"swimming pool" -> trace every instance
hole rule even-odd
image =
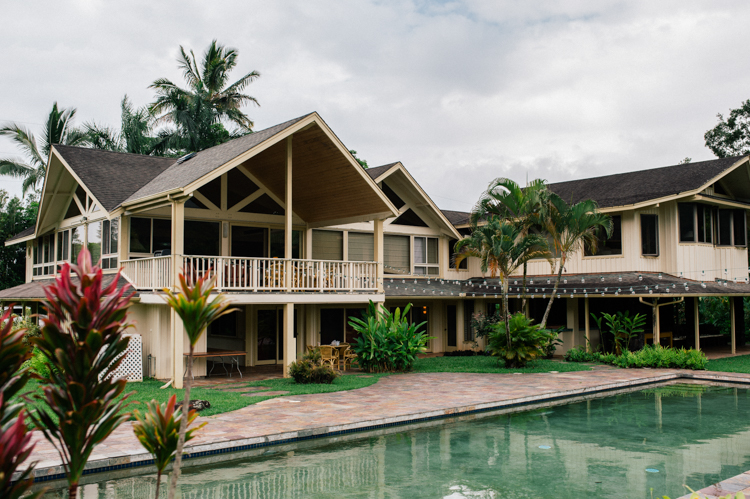
[[[198,466],[186,468],[180,482],[183,498],[397,498],[544,498],[623,497],[646,498],[665,494],[675,498],[686,493],[683,483],[696,490],[750,469],[750,391],[746,388],[675,384],[509,414],[484,414],[330,438],[291,445],[268,447],[228,461],[228,456],[215,456]],[[135,477],[116,478],[84,485],[82,498],[150,498],[154,495],[155,475],[142,474]]]

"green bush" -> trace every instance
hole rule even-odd
[[[497,356],[505,361],[505,366],[509,368],[517,368],[524,367],[528,362],[544,355],[545,349],[552,340],[553,334],[537,325],[532,324],[533,320],[521,313],[517,313],[509,318],[510,340],[510,345],[508,345],[505,322],[502,322],[494,325],[489,335],[487,349],[492,355]]]
[[[362,319],[351,316],[349,324],[359,335],[352,347],[357,356],[357,362],[362,369],[371,372],[407,371],[411,369],[418,354],[426,351],[426,343],[432,338],[420,330],[424,325],[425,321],[419,324],[409,323],[407,317],[412,304],[407,305],[401,313],[399,307],[392,313],[382,305],[380,311],[371,300],[367,312]]]
[[[321,355],[319,349],[316,349],[304,355],[302,359],[291,363],[289,367],[289,373],[296,383],[303,384],[331,384],[339,375],[334,369],[327,365],[320,365]]]
[[[565,360],[569,362],[599,362],[625,368],[640,368],[644,367],[689,369],[694,370],[705,370],[708,363],[704,353],[699,350],[691,349],[687,350],[683,348],[677,349],[665,347],[648,345],[642,349],[634,352],[626,351],[620,355],[596,353],[588,353],[581,349],[570,349],[565,356]]]

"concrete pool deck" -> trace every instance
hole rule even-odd
[[[596,369],[591,371],[521,374],[419,373],[388,376],[368,387],[350,391],[274,398],[234,411],[201,419],[210,422],[186,448],[192,458],[305,440],[495,409],[524,406],[529,404],[683,379],[750,384],[750,375],[730,373],[657,369]],[[132,431],[132,423],[125,423],[97,448],[87,464],[87,474],[151,465],[151,458],[139,444]],[[30,460],[38,461],[35,471],[37,481],[55,480],[64,477],[57,451],[37,432],[33,432],[37,446]]]

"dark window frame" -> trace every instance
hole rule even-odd
[[[641,248],[642,256],[657,257],[660,255],[659,246],[659,219],[657,214],[640,214],[641,238]]]
[[[622,215],[611,215],[613,226],[613,233],[611,237],[607,238],[606,235],[606,231],[600,228],[598,231],[597,236],[599,243],[596,253],[592,253],[588,245],[584,245],[584,257],[618,257],[623,256],[624,252],[622,233]],[[619,248],[607,248],[607,243],[619,245]],[[603,250],[609,250],[610,252],[604,254]]]

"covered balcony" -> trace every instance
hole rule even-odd
[[[201,277],[216,278],[217,291],[235,292],[378,292],[378,266],[376,262],[308,260],[273,258],[247,258],[227,256],[176,256],[168,255],[122,261],[123,274],[136,289],[156,291],[172,287],[172,270],[174,261],[191,284]]]

